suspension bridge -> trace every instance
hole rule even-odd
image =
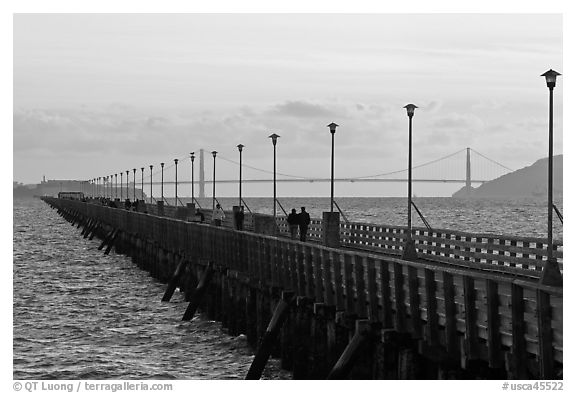
[[[513,171],[514,170],[469,147],[457,151],[437,159],[413,166],[413,182],[434,183],[460,183],[470,188],[472,184],[481,184]],[[407,169],[359,176],[337,177],[333,181],[350,183],[359,182],[407,182]],[[316,183],[331,182],[330,178],[302,176],[277,172],[276,182],[283,183]],[[204,150],[202,148],[199,153],[199,178],[193,182],[199,185],[198,193],[200,198],[205,197],[205,184],[212,184],[213,180],[206,177],[205,170]],[[271,183],[273,178],[243,178],[242,183]],[[253,171],[273,175],[272,171],[252,166],[247,164],[243,164],[243,169],[252,169]],[[238,183],[239,179],[216,179],[216,184]],[[240,166],[239,162],[220,155],[216,158]],[[162,184],[159,180],[160,170],[152,174],[156,180],[151,183],[157,185]],[[173,164],[164,168],[164,175],[176,166]],[[190,184],[192,180],[185,180],[180,178],[178,184]],[[164,179],[163,184],[174,184],[175,180],[168,180]],[[144,178],[149,180],[151,176],[149,175]],[[145,184],[151,184],[148,180]]]

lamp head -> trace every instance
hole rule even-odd
[[[541,75],[545,77],[547,85],[551,90],[555,87],[556,81],[557,76],[560,76],[561,74],[551,69]]]
[[[238,144],[237,147],[240,153],[241,152],[242,152],[244,145],[242,144]]]
[[[217,152],[218,151],[213,151],[211,152],[213,157],[216,158]]]
[[[190,155],[191,161],[193,162],[195,157],[194,156],[194,152],[191,152]]]
[[[336,130],[336,127],[340,126],[339,125],[333,122],[326,126],[329,127],[331,133],[334,134]]]
[[[411,104],[407,104],[407,105],[403,107],[406,108],[408,117],[412,117],[414,114],[414,110],[419,107],[415,106],[417,105]]]
[[[163,162],[161,163],[160,164],[162,168],[164,167],[164,163]]]
[[[154,169],[153,168],[153,165],[149,165],[150,170]]]
[[[275,146],[277,142],[277,140],[280,136],[274,133],[269,136],[269,138],[273,139],[272,140],[273,146]]]
[[[178,159],[174,159],[175,164],[177,165],[178,163]]]

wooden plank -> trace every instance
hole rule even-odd
[[[332,260],[334,268],[334,282],[336,307],[336,311],[341,311],[345,309],[344,298],[344,287],[342,269],[342,264],[340,254],[336,252],[332,252]]]
[[[319,250],[315,246],[312,250],[313,254],[313,263],[314,285],[314,298],[316,303],[324,303],[324,292],[322,282],[322,262],[321,260],[322,256]]]
[[[465,310],[465,323],[466,327],[465,336],[465,345],[469,360],[478,358],[478,334],[476,324],[477,320],[476,315],[476,309],[475,305],[476,293],[474,287],[474,279],[465,275],[463,278]]]
[[[539,378],[544,379],[553,379],[557,378],[554,372],[554,355],[553,340],[551,320],[552,320],[550,300],[550,295],[542,290],[537,290],[537,304],[538,312],[537,316],[538,320],[538,331],[539,353],[539,369],[540,373]]]
[[[444,309],[445,311],[445,339],[447,351],[449,354],[454,355],[458,352],[458,348],[456,320],[456,308],[453,277],[451,273],[445,272],[442,273],[443,281]]]
[[[366,319],[368,311],[366,305],[366,284],[364,274],[364,260],[363,256],[359,255],[355,255],[354,260],[354,272],[356,292],[357,301],[356,304],[356,314],[359,319]]]
[[[347,253],[344,256],[344,274],[345,296],[346,303],[345,305],[345,309],[348,314],[353,315],[356,313],[355,302],[354,289],[353,266],[353,258],[351,254]]]
[[[373,322],[380,321],[381,319],[379,315],[379,306],[377,290],[376,263],[375,259],[369,256],[366,261],[367,261],[367,270],[368,290],[369,312],[369,319]]]
[[[333,264],[331,260],[332,258],[331,252],[327,249],[323,249],[321,254],[322,258],[323,285],[324,291],[324,302],[328,305],[335,306],[334,291],[334,287],[332,277],[332,273],[331,268]]]
[[[314,284],[313,263],[313,259],[312,250],[310,246],[303,246],[304,252],[305,278],[306,277],[305,283],[306,287],[306,296],[311,299],[315,298],[314,297]]]
[[[417,339],[422,338],[422,324],[420,316],[420,300],[418,291],[419,283],[417,273],[417,269],[413,266],[408,266],[408,277],[409,297],[410,313],[412,336]]]
[[[525,379],[527,376],[526,370],[527,366],[526,361],[526,342],[525,340],[524,309],[523,288],[519,285],[513,283],[511,287],[512,337],[512,349],[513,375],[514,379]]]
[[[383,328],[387,329],[393,327],[392,303],[390,279],[389,263],[383,260],[379,260],[380,266],[381,299],[383,316],[382,319],[383,324]]]
[[[437,301],[436,286],[435,275],[434,271],[427,269],[424,270],[425,278],[426,301],[427,315],[427,322],[425,332],[425,338],[429,345],[429,346],[434,347],[438,345],[439,334],[438,327]]]
[[[291,285],[292,290],[298,295],[296,296],[301,296],[305,293],[299,289],[299,285],[298,266],[298,262],[297,249],[292,243],[288,243],[289,263],[290,267]]]
[[[488,359],[489,367],[496,368],[500,368],[502,364],[502,352],[501,348],[500,321],[499,305],[498,286],[494,280],[487,279],[485,282],[486,287],[487,323],[487,335]]]
[[[277,246],[277,240],[267,240],[266,243],[267,243],[268,257],[267,259],[268,261],[270,272],[269,279],[273,287],[279,287],[278,263]]]
[[[406,308],[404,300],[404,291],[403,286],[404,278],[401,264],[395,261],[393,264],[394,271],[394,275],[395,309],[396,309],[395,320],[396,330],[401,333],[406,332]]]
[[[296,246],[297,265],[298,283],[298,294],[301,296],[306,296],[307,292],[306,278],[305,257],[303,246],[299,242]]]

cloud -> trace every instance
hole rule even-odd
[[[286,101],[288,102],[274,106],[270,111],[271,114],[282,116],[312,118],[330,118],[336,116],[341,116],[341,115],[324,106],[303,101]]]

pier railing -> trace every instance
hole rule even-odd
[[[315,243],[305,243],[282,238],[235,230],[78,202],[45,198],[49,204],[75,211],[125,232],[157,243],[160,247],[170,250],[178,250],[196,261],[209,260],[261,286],[282,288],[311,299],[315,302],[333,306],[339,311],[409,335],[419,342],[419,351],[435,357],[457,359],[462,361],[483,360],[491,367],[512,369],[517,379],[536,374],[541,378],[555,378],[563,362],[563,289],[524,280],[516,280],[506,276],[406,261],[379,253],[341,248],[328,248]],[[350,235],[363,239],[381,231],[365,227],[350,231]],[[472,242],[447,236],[447,232],[436,232],[443,243],[461,246],[458,242]],[[516,254],[519,244],[509,246]],[[402,233],[394,233],[394,238],[400,238]],[[495,249],[505,249],[499,242]]]
[[[507,235],[481,234],[459,231],[413,227],[413,237],[418,254],[424,259],[445,263],[513,273],[521,269],[522,273],[530,276],[539,277],[547,260],[547,240],[542,238],[511,236]],[[342,222],[340,226],[340,238],[342,246],[395,255],[402,255],[403,249],[407,234],[407,227],[348,222]],[[322,242],[322,219],[312,218],[307,237],[312,241]],[[558,260],[561,272],[563,270],[563,242],[553,241],[553,255]],[[278,216],[276,220],[280,235],[290,237],[290,232],[286,217]],[[252,214],[245,214],[244,230],[253,231],[254,227]],[[165,205],[165,216],[177,218],[175,207]],[[232,213],[227,211],[223,226],[233,228]],[[157,214],[157,206],[147,205],[149,214]],[[212,211],[204,208],[205,219],[210,222]]]

